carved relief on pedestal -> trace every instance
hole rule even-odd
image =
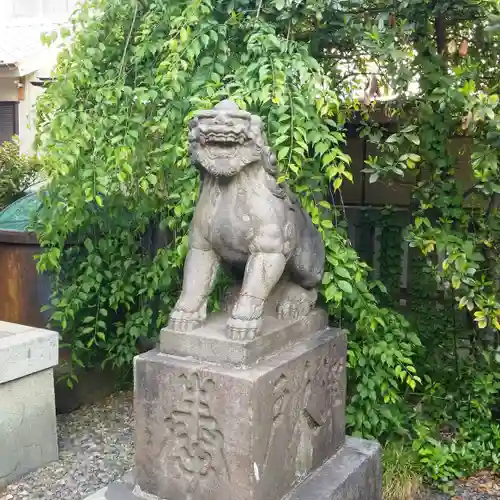
[[[197,490],[200,483],[213,474],[225,474],[229,479],[229,472],[224,453],[224,437],[217,420],[212,414],[210,401],[215,387],[215,382],[209,378],[203,378],[197,372],[188,376],[182,375],[178,378],[184,387],[184,393],[182,399],[177,406],[165,420],[169,433],[170,438],[164,444],[166,453],[174,457],[176,465],[188,484],[186,499],[192,498]]]
[[[339,355],[334,346],[321,360],[317,367],[313,381],[313,384],[316,389],[314,394],[318,396],[316,403],[320,409],[321,416],[319,417],[322,422],[331,421],[331,416],[334,408],[342,404],[344,400],[345,386],[345,379],[344,375],[345,367],[345,358]]]
[[[335,348],[324,355],[318,364],[314,365],[308,360],[304,363],[301,376],[297,377],[292,374],[281,373],[274,383],[273,390],[274,400],[272,422],[264,462],[264,470],[271,461],[270,455],[278,450],[279,454],[285,455],[285,460],[295,461],[295,469],[297,474],[304,474],[312,468],[313,440],[326,425],[326,433],[333,433],[333,412],[335,408],[343,403],[345,388],[345,361],[343,357],[339,356]],[[285,444],[286,451],[282,450]]]

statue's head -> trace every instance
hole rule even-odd
[[[266,143],[262,121],[259,117],[242,110],[232,101],[224,100],[215,106],[212,110],[200,112],[189,124],[189,151],[193,163],[214,176],[222,176],[229,177],[235,175],[247,166],[263,160],[266,169],[272,174],[276,161]]]

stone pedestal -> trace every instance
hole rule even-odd
[[[348,437],[343,447],[332,457],[310,475],[281,500],[382,500],[381,449],[377,443],[356,438]],[[114,483],[90,496],[85,500],[157,500],[154,496],[133,493],[137,490],[131,477],[126,477],[122,481]],[[218,499],[215,493],[212,498]]]
[[[267,317],[260,337],[251,341],[232,341],[225,338],[223,327],[227,318],[224,314],[212,316],[207,325],[193,332],[182,334],[163,329],[161,336],[161,350],[154,350],[137,357],[135,363],[136,456],[133,484],[116,484],[90,498],[94,499],[231,500],[279,500],[320,499],[380,500],[380,465],[378,445],[357,440],[345,441],[346,335],[344,331],[328,328],[326,314],[316,309],[305,319],[287,322]]]
[[[0,488],[28,472],[58,458],[53,372],[53,367],[58,363],[58,333],[6,322],[0,322]]]
[[[211,500],[216,490],[218,500],[280,500],[298,480],[322,464],[344,444],[344,412],[346,337],[343,331],[322,328],[311,333],[306,330],[309,323],[296,322],[295,329],[301,331],[303,339],[291,346],[246,368],[209,363],[196,359],[183,358],[153,351],[138,357],[135,364],[136,396],[136,482],[142,490],[168,500],[186,499]],[[244,358],[256,358],[254,342],[231,342],[224,338],[224,344],[212,350],[227,354],[246,351]],[[164,330],[161,337],[167,350],[169,332]],[[191,334],[183,335],[192,344]],[[203,336],[203,328],[197,331],[197,336]]]

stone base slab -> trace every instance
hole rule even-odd
[[[12,323],[0,322],[0,488],[30,471],[58,458],[53,371],[53,367],[58,361],[58,334],[55,332]]]
[[[295,320],[285,321],[268,315],[264,317],[262,333],[251,340],[238,341],[229,339],[225,332],[225,326],[229,317],[228,313],[217,313],[210,315],[206,324],[190,332],[177,332],[166,328],[162,329],[160,339],[160,351],[167,354],[223,364],[240,365],[250,365],[265,357],[280,351],[301,340],[326,328],[328,324],[328,317],[326,312],[320,309],[314,309],[306,317]]]
[[[0,489],[7,484],[25,474],[50,462],[58,459],[58,451],[55,410],[54,386],[52,369],[48,369],[0,385]]]
[[[313,473],[287,496],[282,500],[382,500],[382,477],[381,446],[376,442],[363,440],[356,438],[347,438],[344,448]]]
[[[54,331],[46,330],[8,322],[0,321],[0,384],[56,366],[58,363],[58,333]]]
[[[212,500],[217,490],[217,500],[279,500],[292,489],[297,480],[319,467],[345,443],[345,377],[346,333],[336,328],[310,332],[307,338],[274,355],[263,359],[251,367],[231,367],[167,354],[154,350],[137,357],[135,363],[136,456],[135,460],[136,484],[147,493],[171,500]]]
[[[290,493],[283,498],[283,500],[382,500],[382,480],[381,451],[378,443],[354,438],[347,438],[344,447],[301,483]],[[134,495],[132,482],[116,482],[90,496],[85,500],[159,500],[153,496]]]

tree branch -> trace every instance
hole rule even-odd
[[[443,55],[446,49],[446,22],[444,17],[442,13],[441,13],[436,16],[434,24],[437,50],[440,55]]]

